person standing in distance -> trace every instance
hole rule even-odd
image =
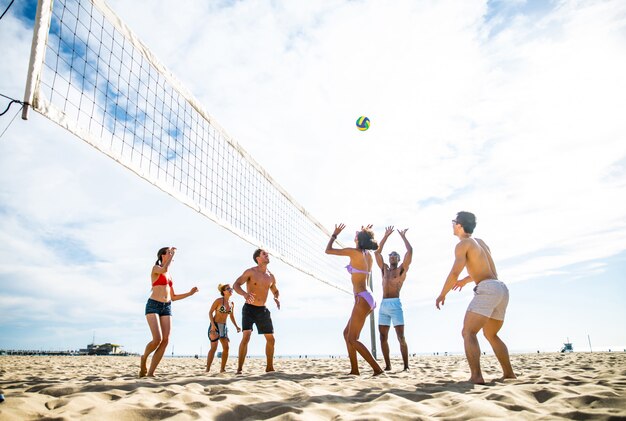
[[[242,306],[242,324],[243,336],[239,348],[237,374],[241,374],[247,353],[248,344],[250,340],[253,325],[256,324],[258,334],[263,334],[266,339],[266,372],[274,372],[273,361],[275,341],[273,325],[269,309],[265,306],[269,291],[271,291],[278,309],[280,309],[279,293],[274,275],[266,268],[270,261],[268,252],[259,248],[253,253],[253,259],[258,265],[248,269],[237,279],[233,285],[234,290],[245,298],[246,303]],[[246,291],[241,287],[246,284]]]
[[[382,272],[382,279],[383,297],[379,311],[379,328],[381,347],[385,363],[385,371],[391,370],[390,354],[389,350],[388,337],[391,323],[393,323],[399,343],[404,366],[403,371],[409,371],[408,356],[408,348],[404,334],[404,321],[402,305],[400,298],[400,291],[406,278],[407,273],[412,260],[412,247],[406,237],[406,229],[398,231],[406,247],[406,252],[401,264],[400,261],[400,254],[393,250],[389,255],[389,266],[383,261],[382,252],[385,243],[394,230],[394,226],[388,226],[378,248],[375,252],[376,261]]]
[[[484,241],[471,237],[476,224],[476,216],[469,212],[462,211],[457,213],[456,218],[452,220],[453,232],[460,240],[455,249],[455,261],[442,289],[441,293],[436,300],[436,307],[440,310],[440,305],[444,305],[447,293],[453,289],[460,291],[464,285],[472,281],[477,284],[474,288],[475,296],[468,306],[464,321],[462,333],[465,351],[471,373],[470,382],[477,384],[485,384],[480,365],[480,347],[476,334],[482,329],[484,335],[489,342],[503,370],[503,379],[516,379],[511,365],[508,348],[497,334],[503,326],[506,309],[509,301],[509,291],[505,284],[499,281],[495,265],[489,248]],[[467,268],[468,276],[458,280],[463,268]]]

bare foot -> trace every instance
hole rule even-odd
[[[391,371],[391,367],[390,366],[386,366],[384,369],[384,371]]]
[[[273,367],[270,367],[266,368],[265,372],[275,372],[275,369]]]
[[[474,378],[470,378],[468,381],[474,384],[484,385],[485,383],[485,382],[482,376],[480,377]]]
[[[146,362],[147,358],[142,355],[140,361],[140,366],[139,377],[145,377],[147,372]]]
[[[405,372],[410,372],[410,371],[409,367],[406,367],[402,370]]]
[[[374,376],[378,376],[384,373],[384,370],[379,370],[381,371],[374,371],[373,377]]]
[[[220,373],[226,373],[226,371],[227,370],[224,369],[220,370]]]
[[[355,372],[353,371],[350,372],[346,375],[351,375],[358,376],[361,374],[357,371]]]
[[[242,373],[242,369],[238,369],[236,373],[237,375],[241,375]]]

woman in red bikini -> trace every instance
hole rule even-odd
[[[165,352],[169,339],[171,327],[171,302],[185,298],[194,294],[198,291],[198,287],[193,287],[189,292],[182,294],[175,294],[171,278],[168,273],[169,267],[176,251],[176,247],[164,247],[159,250],[157,254],[158,259],[152,269],[151,276],[152,293],[146,305],[145,314],[152,335],[152,339],[146,346],[144,353],[141,357],[139,377],[147,376],[152,377]],[[149,370],[147,368],[147,358],[154,351]]]
[[[351,366],[350,375],[360,375],[357,360],[357,352],[368,362],[374,371],[374,375],[378,375],[384,372],[365,345],[358,340],[367,316],[373,311],[376,306],[374,299],[367,287],[367,282],[371,272],[373,260],[369,250],[378,250],[378,245],[374,239],[374,234],[371,229],[372,225],[362,227],[361,231],[357,231],[354,239],[356,248],[333,249],[333,244],[340,232],[346,227],[340,222],[335,228],[326,248],[326,254],[350,257],[350,263],[346,268],[351,275],[355,300],[351,315],[347,325],[343,332],[346,343]]]

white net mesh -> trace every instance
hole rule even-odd
[[[350,292],[346,274],[339,271],[337,259],[329,258],[323,251],[330,234],[299,205],[202,109],[194,98],[165,68],[109,8],[100,0],[42,0],[39,5],[26,99],[33,108],[166,192],[252,244],[262,247],[293,267],[343,291]]]

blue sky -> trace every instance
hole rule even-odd
[[[288,2],[246,1],[233,3],[193,1],[182,11],[172,0],[150,2],[109,1],[111,7],[220,123],[288,192],[328,229],[342,220],[350,233],[364,223],[373,223],[379,238],[387,225],[405,228],[416,252],[403,293],[410,352],[462,352],[461,323],[472,290],[450,294],[443,311],[436,311],[433,304],[452,263],[454,243],[449,221],[460,210],[474,211],[480,220],[475,235],[490,244],[501,278],[510,285],[511,303],[502,335],[512,351],[557,350],[569,336],[576,350],[586,350],[588,334],[595,349],[626,349],[623,273],[626,266],[626,158],[626,35],[624,2],[410,2]],[[0,245],[3,318],[0,322],[0,348],[76,349],[91,341],[120,343],[129,351],[140,352],[150,337],[142,310],[149,293],[149,273],[157,249],[170,243],[180,248],[171,270],[178,292],[198,285],[201,293],[174,304],[173,348],[176,354],[206,352],[207,313],[218,283],[231,282],[251,264],[254,247],[160,191],[35,112],[27,122],[16,120],[0,140],[5,150],[0,157]],[[344,354],[341,333],[349,315],[352,298],[298,272],[274,258],[270,266],[279,281],[283,307],[273,311],[279,354]],[[32,2],[18,2],[0,23],[0,92],[18,99],[23,95],[32,31]],[[360,133],[353,124],[360,114],[370,117],[371,129]],[[261,355],[264,341],[254,336],[249,352]],[[403,250],[399,237],[394,234],[387,248]],[[0,118],[0,131],[7,126],[14,111]],[[376,273],[374,296],[380,300],[380,278]],[[336,266],[348,264],[337,257]]]

